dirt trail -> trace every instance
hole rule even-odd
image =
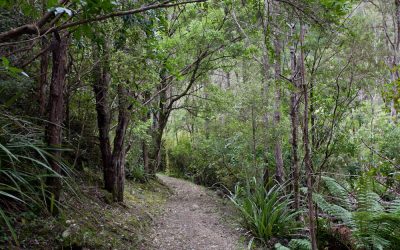
[[[185,249],[196,250],[207,250],[211,249],[222,250],[227,250],[244,249],[243,244],[239,242],[240,234],[229,223],[232,212],[232,206],[226,204],[213,193],[200,186],[194,184],[187,181],[160,175],[159,177],[174,193],[169,199],[166,204],[162,215],[155,219],[155,225],[153,229],[150,245],[148,248],[152,249],[173,250]]]

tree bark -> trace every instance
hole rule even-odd
[[[124,145],[126,132],[129,121],[128,105],[127,92],[126,88],[120,84],[118,87],[118,92],[119,106],[118,108],[119,112],[118,119],[118,123],[114,140],[114,146],[112,156],[112,166],[115,172],[115,177],[116,181],[115,188],[113,191],[113,196],[115,201],[119,202],[123,202],[124,187],[125,173],[125,161],[126,151]]]
[[[40,60],[40,70],[39,81],[38,92],[39,112],[41,117],[44,117],[46,110],[46,89],[47,85],[48,65],[48,60],[49,54],[48,56],[48,51],[46,51],[41,55]],[[48,48],[47,47],[47,43],[45,38],[43,38],[42,41],[42,49]]]
[[[254,109],[255,109],[254,104],[252,104],[251,107],[251,112],[252,130],[252,152],[253,156],[254,166],[257,167],[257,148],[256,131],[256,117]]]
[[[395,0],[395,47],[393,52],[392,63],[392,70],[391,75],[393,83],[393,87],[394,97],[391,102],[391,114],[393,118],[394,121],[397,122],[398,108],[398,102],[397,104],[398,95],[397,82],[399,78],[399,71],[397,68],[399,64],[400,41],[400,0]]]
[[[146,173],[146,174],[150,172],[149,165],[149,151],[148,147],[147,142],[143,140],[142,143],[142,153],[143,161],[144,173]]]
[[[268,33],[268,28],[269,22],[267,21],[269,18],[269,2],[264,0],[264,14],[262,15],[263,35],[264,36],[263,43],[262,69],[262,97],[264,109],[263,119],[264,137],[264,164],[265,166],[262,173],[263,181],[264,185],[267,186],[270,178],[268,153],[270,149],[269,142],[268,134],[269,126],[269,114],[267,109],[269,101],[268,99],[269,85],[268,80],[270,76],[270,65],[268,55],[268,39],[267,41]]]
[[[274,41],[275,53],[274,72],[275,70],[275,103],[274,120],[273,118],[275,128],[279,128],[281,119],[281,113],[280,109],[281,101],[281,88],[280,84],[281,70],[281,46],[280,42],[277,37]],[[274,147],[275,161],[276,165],[275,174],[275,180],[279,183],[284,183],[284,173],[283,164],[282,151],[281,138],[278,132],[275,132],[275,136],[276,138]]]
[[[153,147],[150,159],[151,159],[150,175],[154,177],[158,170],[159,172],[162,162],[162,141],[163,133],[167,123],[168,119],[168,111],[167,113],[163,112],[160,112],[158,118],[158,125],[155,131],[153,131],[152,135]]]
[[[110,140],[109,136],[110,126],[110,113],[108,101],[108,92],[110,77],[108,66],[108,58],[107,54],[108,52],[106,46],[104,49],[104,57],[102,58],[96,57],[96,47],[94,47],[94,51],[95,61],[96,64],[94,68],[95,80],[93,87],[95,98],[96,103],[97,121],[99,133],[99,144],[101,152],[103,170],[104,186],[106,190],[112,193],[114,189],[115,183],[115,171],[112,165],[112,154]]]
[[[309,225],[309,229],[311,244],[313,250],[317,250],[316,227],[316,214],[313,201],[313,185],[314,179],[313,177],[314,173],[309,142],[309,107],[308,103],[309,99],[308,88],[305,79],[304,53],[303,48],[301,49],[299,65],[300,63],[301,84],[303,92],[304,104],[304,113],[303,117],[304,121],[303,130],[303,142],[305,154],[304,159],[305,166],[306,170],[307,180],[307,201],[308,209]],[[302,24],[300,37],[301,47],[302,47],[304,40],[305,34],[305,26]]]
[[[294,23],[291,27],[290,36],[292,43],[290,50],[291,69],[292,73],[291,80],[292,80],[293,88],[290,99],[290,107],[291,129],[291,136],[292,158],[291,156],[292,164],[292,170],[291,168],[292,176],[292,186],[294,197],[294,209],[297,210],[299,209],[299,168],[298,145],[298,114],[299,110],[298,106],[299,102],[298,90],[299,86],[297,78],[299,70],[297,66],[296,58],[296,54],[293,37],[295,31],[295,27]]]
[[[53,64],[52,69],[52,75],[50,87],[49,110],[48,124],[46,128],[46,132],[47,142],[50,147],[55,149],[53,155],[55,159],[50,159],[49,162],[53,171],[57,174],[61,175],[61,168],[58,161],[61,157],[61,151],[59,150],[62,145],[62,126],[64,115],[64,98],[63,93],[67,71],[67,59],[68,37],[57,37],[55,36],[52,41],[52,60]],[[60,178],[56,176],[51,176],[47,178],[46,182],[49,192],[52,194],[55,201],[59,200],[62,188],[62,183]],[[55,207],[49,207],[52,209]],[[53,212],[57,212],[54,209]]]
[[[167,99],[166,94],[166,84],[164,79],[157,89],[162,90],[159,95],[158,106],[158,112],[153,116],[155,120],[152,133],[151,132],[152,138],[152,146],[150,154],[150,177],[154,177],[157,171],[159,170],[161,163],[162,138],[164,129],[166,125],[168,118],[168,110],[166,110],[166,103]]]
[[[144,173],[147,174],[150,172],[149,150],[148,142],[144,139],[143,138],[141,142],[142,144],[142,155],[143,163]],[[142,121],[145,122],[149,121],[151,118],[151,114],[149,110],[146,110],[146,112],[142,117]],[[150,93],[145,91],[144,98],[145,101],[149,99],[150,97]],[[151,132],[151,128],[150,130],[149,128],[147,132]]]

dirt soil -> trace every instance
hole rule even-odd
[[[245,248],[243,242],[240,242],[240,232],[234,226],[232,215],[234,211],[229,202],[218,197],[215,193],[210,191],[205,188],[183,180],[165,176],[159,175],[160,180],[170,188],[173,194],[166,203],[163,213],[155,219],[149,244],[145,249],[180,250],[178,249],[203,250],[215,249],[220,250],[232,250]]]

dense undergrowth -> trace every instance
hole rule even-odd
[[[113,202],[111,194],[102,189],[101,176],[86,168],[79,177],[69,181],[74,184],[75,189],[65,192],[61,200],[60,214],[56,217],[49,216],[45,210],[23,210],[9,214],[9,221],[16,234],[18,244],[21,249],[49,249],[53,248],[76,249],[84,248],[95,249],[138,249],[144,245],[152,220],[156,216],[169,193],[168,189],[162,184],[155,180],[145,183],[140,183],[128,181],[125,193],[125,200],[123,204]],[[10,235],[6,228],[2,227],[2,235],[0,245],[12,248],[16,243]]]
[[[145,236],[152,219],[159,211],[160,206],[165,200],[169,190],[155,179],[142,184],[132,177],[126,184],[125,197],[125,204],[114,203],[111,194],[104,190],[101,176],[98,171],[84,165],[79,169],[72,169],[70,165],[60,159],[56,159],[62,167],[62,175],[53,172],[48,161],[53,158],[53,150],[63,150],[67,155],[68,149],[52,149],[42,143],[43,130],[27,119],[4,112],[0,115],[0,222],[0,248],[13,249],[51,249],[56,248],[73,249],[85,247],[92,249],[137,249],[145,240]],[[65,190],[60,200],[55,202],[45,186],[47,177],[61,178]],[[58,209],[58,216],[52,216],[52,211]]]

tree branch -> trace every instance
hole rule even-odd
[[[182,2],[172,3],[171,4],[172,0],[168,0],[160,3],[144,6],[137,9],[128,10],[124,11],[118,11],[103,15],[87,19],[72,22],[63,24],[59,26],[53,27],[47,29],[41,30],[42,27],[54,17],[54,13],[50,12],[46,13],[40,20],[33,24],[24,25],[2,33],[0,33],[0,43],[11,39],[16,38],[24,34],[39,34],[37,35],[47,34],[56,30],[61,30],[85,24],[101,21],[115,17],[135,14],[143,12],[154,9],[163,8],[173,7],[175,6],[193,3],[205,2],[208,0],[190,0]],[[66,0],[63,0],[61,2],[65,4]]]

